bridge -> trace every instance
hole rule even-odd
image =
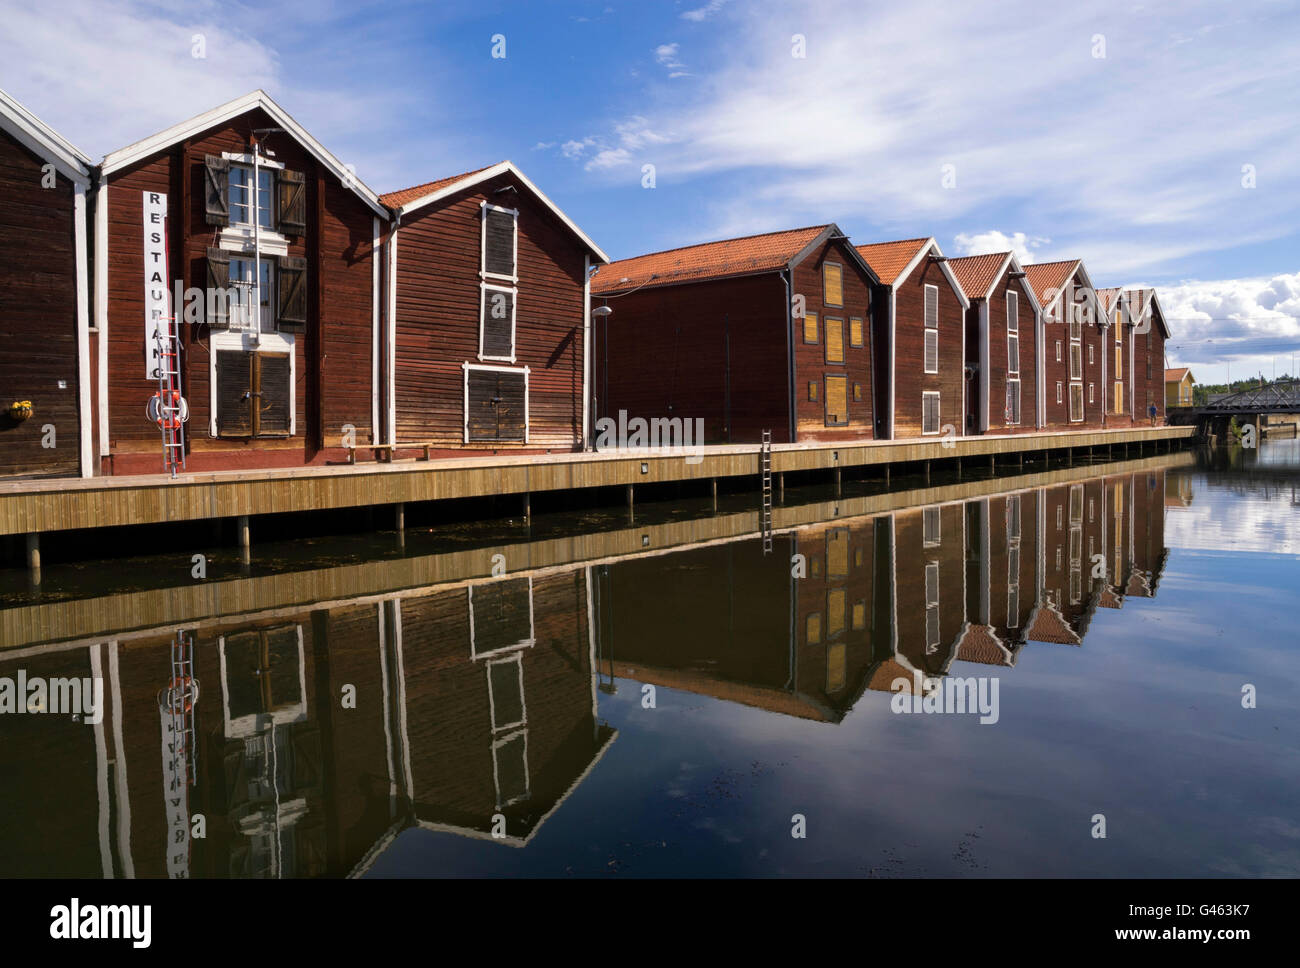
[[[1288,380],[1270,383],[1229,394],[1202,406],[1168,408],[1167,420],[1172,425],[1196,425],[1203,436],[1209,433],[1221,437],[1226,434],[1232,417],[1238,418],[1239,423],[1250,423],[1262,428],[1267,422],[1265,418],[1271,415],[1300,415],[1300,380]]]

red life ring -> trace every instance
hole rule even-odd
[[[160,707],[165,711],[190,713],[199,695],[199,681],[190,676],[185,677],[174,677],[160,695]]]

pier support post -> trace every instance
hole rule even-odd
[[[400,502],[394,505],[395,525],[395,529],[399,534],[404,532],[405,528],[405,504]]]
[[[891,475],[891,466],[889,463],[885,463],[884,468],[884,482],[887,489],[890,485]]]
[[[249,517],[246,515],[237,516],[236,523],[236,531],[237,541],[241,551],[247,553],[250,549],[250,536]]]
[[[1024,466],[1024,452],[1022,449],[1018,454],[1018,469],[1023,470]]]
[[[923,461],[924,479],[926,485],[929,486],[930,482],[930,460]]]
[[[531,525],[531,492],[524,492],[522,499],[522,511],[525,524]]]
[[[778,501],[782,503],[784,502],[784,474],[779,472],[776,476],[777,484],[777,491]]]
[[[26,562],[31,580],[34,584],[40,584],[41,562],[40,539],[39,533],[28,533],[26,537]]]
[[[634,503],[634,484],[626,484],[626,503],[629,510],[633,509]]]
[[[840,467],[836,467],[834,470],[834,478],[835,492],[837,497],[841,496],[842,484],[842,476]]]
[[[716,478],[711,478],[711,487],[712,509],[716,514],[718,507],[718,483]]]
[[[962,457],[956,457],[955,462],[956,476],[958,480],[962,479]],[[928,478],[928,473],[927,476],[927,483],[929,483]]]
[[[1066,460],[1067,466],[1073,466],[1073,448],[1067,446],[1066,451]]]
[[[989,459],[989,464],[991,473],[996,473],[996,464],[995,462],[996,458],[995,454],[990,454]]]

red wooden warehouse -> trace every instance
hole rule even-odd
[[[394,238],[389,253],[388,371],[392,374],[387,444],[423,444],[439,450],[571,450],[583,447],[589,420],[589,367],[588,282],[591,266],[609,262],[603,252],[511,162],[506,162],[381,196],[395,214]]]
[[[91,161],[11,97],[0,90],[0,478],[90,475],[93,471],[87,424],[90,406],[89,374],[82,360],[86,357],[88,294],[85,240],[86,191],[90,183]]]
[[[621,260],[601,269],[592,280],[593,300],[613,311],[595,327],[594,388],[600,415],[615,420],[622,410],[629,419],[703,421],[705,442],[758,442],[766,429],[777,442],[873,437],[874,426],[870,291],[878,279],[835,224],[828,224],[690,246]]]
[[[966,314],[966,366],[969,377],[966,396],[965,433],[971,435],[988,433],[1009,434],[1035,431],[1040,425],[1038,376],[1041,371],[1041,315],[1035,294],[1013,252],[955,258],[948,262],[971,304]]]
[[[343,444],[375,440],[381,385],[379,370],[380,245],[390,215],[373,192],[262,91],[256,91],[105,157],[95,201],[95,339],[91,348],[97,367],[97,444],[104,474],[150,473],[164,468],[158,411],[146,411],[159,388],[158,352],[166,363],[169,333],[176,332],[179,379],[188,410],[185,432],[187,470],[300,465],[344,457]],[[174,313],[175,329],[157,321]]]
[[[1132,390],[1134,418],[1142,425],[1150,424],[1149,406],[1156,406],[1155,423],[1163,423],[1167,411],[1164,388],[1165,344],[1170,335],[1166,319],[1154,289],[1125,289],[1120,298],[1127,319],[1131,321],[1132,360],[1133,386]]]
[[[970,303],[933,237],[856,246],[858,251],[880,279],[873,322],[877,351],[877,409],[884,423],[877,422],[877,436],[892,439],[945,434],[960,435],[965,424],[965,315]]]
[[[1024,271],[1043,311],[1045,426],[1049,429],[1100,429],[1105,423],[1107,318],[1098,301],[1090,278],[1080,259],[1028,265]]]

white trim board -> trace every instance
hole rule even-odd
[[[354,173],[316,140],[263,90],[259,89],[206,112],[179,123],[161,132],[105,155],[101,170],[104,177],[185,140],[259,107],[373,210],[376,214],[388,220],[390,213],[374,192],[358,179]]]
[[[36,115],[7,93],[0,89],[0,127],[26,148],[39,157],[54,165],[57,172],[84,189],[90,186],[90,170],[93,166],[92,160],[42,121]]]
[[[400,216],[413,212],[463,190],[473,187],[500,175],[508,173],[517,179],[578,237],[587,248],[605,265],[611,260],[571,219],[508,159],[486,169],[467,175],[421,197],[396,208],[395,213]]]

